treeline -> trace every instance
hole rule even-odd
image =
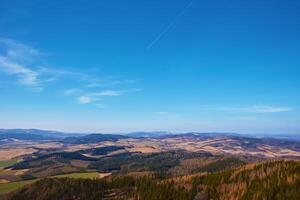
[[[143,177],[124,176],[105,179],[96,179],[92,180],[86,179],[72,179],[68,178],[60,179],[44,179],[10,194],[5,197],[6,200],[57,200],[77,200],[81,199],[88,200],[105,199],[103,200],[116,199],[147,200],[246,200],[293,200],[300,199],[300,161],[275,161],[261,164],[252,164],[233,169],[226,170],[221,172],[209,173],[201,175],[186,176],[162,179],[157,177],[156,174]]]
[[[54,178],[49,178],[41,180],[29,186],[24,187],[16,192],[7,195],[3,198],[7,200],[76,200],[80,200],[119,199],[128,199],[151,200],[179,200],[192,199],[188,192],[181,188],[177,188],[173,183],[160,183],[151,177],[133,178],[135,177],[123,177],[110,180],[102,180],[96,179],[92,180],[88,179]]]
[[[52,153],[44,155],[41,155],[35,158],[29,158],[25,160],[15,164],[14,165],[9,167],[10,168],[14,170],[27,169],[35,167],[35,168],[40,167],[42,167],[46,165],[50,165],[56,163],[53,161],[57,161],[63,163],[70,163],[70,160],[74,160],[91,161],[96,161],[97,159],[89,157],[83,155],[78,152],[59,152],[55,153]]]
[[[165,172],[175,166],[179,165],[181,160],[202,157],[212,157],[212,154],[202,153],[194,153],[183,151],[171,151],[167,152],[164,152],[148,154],[134,153],[125,153],[112,156],[108,157],[101,158],[97,161],[90,164],[88,168],[104,172],[117,171],[124,172],[122,173],[137,171],[156,171],[154,172],[160,171]]]
[[[125,146],[103,146],[105,147],[100,147],[89,149],[81,150],[77,151],[82,154],[90,154],[94,156],[101,155],[105,155],[114,151],[120,150],[124,150],[125,148]]]
[[[225,171],[197,177],[192,179],[192,190],[195,191],[204,193],[207,199],[230,199],[253,200],[258,200],[262,199],[267,200],[291,200],[300,199],[300,161],[276,161],[261,164],[249,165],[236,169],[225,170]]]

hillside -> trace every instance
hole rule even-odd
[[[300,163],[295,161],[276,161],[259,164],[253,164],[220,172],[198,175],[186,176],[164,179],[160,179],[153,176],[149,176],[140,178],[131,176],[127,176],[98,180],[72,179],[68,178],[62,179],[44,179],[10,194],[2,197],[6,200],[20,200],[27,199],[38,200],[58,199],[62,200],[79,199],[107,199],[129,199],[152,200],[209,200],[207,199],[222,200],[233,199],[237,200],[241,199],[246,200],[258,200],[262,199],[271,200],[291,200],[300,199]]]
[[[144,154],[137,152],[120,152],[121,147],[109,146],[111,147],[102,147],[93,149],[83,150],[76,152],[63,152],[43,154],[36,154],[32,157],[27,157],[26,160],[15,163],[6,166],[0,174],[0,179],[7,181],[13,181],[25,179],[45,178],[46,177],[61,174],[79,172],[95,171],[107,173],[108,172],[120,173],[141,172],[159,172],[169,176],[178,175],[186,175],[191,173],[204,172],[214,172],[219,171],[233,167],[240,166],[246,164],[242,160],[233,157],[219,156],[215,156],[205,153],[192,153],[184,151],[173,151],[148,154]],[[98,154],[94,157],[89,156],[94,154]],[[110,151],[114,151],[114,154],[110,154]],[[109,153],[106,155],[103,153]]]
[[[125,139],[129,137],[127,137],[122,135],[108,134],[91,134],[87,135],[79,137],[69,137],[65,138],[62,142],[68,144],[92,144],[105,141],[116,141],[120,139]]]
[[[22,133],[10,131],[10,133],[0,133],[0,160],[6,160],[23,158],[34,153],[49,153],[53,152],[74,151],[100,148],[108,146],[117,146],[124,147],[123,152],[129,152],[154,153],[167,151],[182,150],[193,152],[204,152],[216,155],[222,155],[247,156],[265,159],[271,158],[287,159],[285,158],[296,159],[300,159],[300,142],[296,140],[290,140],[270,138],[259,138],[247,137],[235,134],[227,133],[221,133],[217,134],[209,133],[195,133],[177,134],[148,137],[130,137],[127,135],[99,134],[92,134],[74,137],[54,138],[49,138],[45,132],[38,134],[39,130],[34,131],[30,130],[21,130]],[[90,154],[93,156],[99,153],[95,152]]]
[[[280,199],[284,200],[291,199],[300,199],[300,161],[277,161],[275,162],[270,162],[262,164],[255,164],[249,165],[236,169],[227,170],[223,172],[201,176],[193,178],[191,182],[194,190],[201,191],[206,196],[211,199],[243,199],[247,200],[254,199]]]
[[[84,184],[78,180],[69,179],[65,180],[52,180],[53,177],[63,177],[72,174],[92,173],[109,174],[106,178],[98,183],[99,180],[86,180],[85,184],[90,185],[89,191],[99,195],[98,190],[102,191],[102,199],[111,199],[115,197],[147,199],[215,199],[291,199],[298,197],[299,173],[300,142],[296,141],[270,138],[254,138],[231,133],[195,133],[155,135],[144,135],[144,137],[129,137],[128,135],[92,134],[73,137],[63,137],[45,140],[37,139],[16,139],[13,131],[9,133],[12,138],[0,140],[0,158],[2,164],[0,168],[0,194],[19,189],[23,186],[38,181],[44,191],[52,190],[51,184],[66,185],[64,193],[77,196],[85,193],[86,188],[80,185]],[[36,130],[25,131],[21,129],[21,137],[36,134],[40,137],[46,137],[47,133]],[[105,188],[96,188],[102,184],[106,184]],[[67,187],[83,188],[71,190]],[[273,162],[265,164],[258,163],[271,161]],[[35,191],[34,185],[28,187]],[[52,195],[49,199],[54,199],[57,197]],[[52,177],[48,181],[42,179]],[[277,160],[291,160],[289,161],[276,161]],[[26,188],[22,189],[26,193]],[[80,190],[80,194],[75,193]]]

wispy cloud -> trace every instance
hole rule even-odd
[[[106,90],[98,92],[88,94],[88,96],[93,97],[97,97],[101,96],[104,97],[108,97],[121,96],[127,93],[138,92],[142,90],[138,89],[129,89],[127,90]]]
[[[2,51],[3,49],[3,54],[7,57],[11,58],[15,60],[22,61],[32,61],[32,59],[34,59],[40,56],[46,54],[28,45],[18,42],[15,40],[8,38],[0,38],[0,43]]]
[[[118,79],[112,76],[104,76],[98,77],[98,74],[92,75],[89,73],[70,71],[65,68],[46,67],[43,65],[45,62],[44,58],[46,54],[30,46],[14,40],[0,37],[0,72],[14,78],[13,80],[23,86],[30,88],[35,91],[41,91],[52,82],[57,81],[63,78],[67,86],[70,82],[74,86],[69,89],[62,89],[65,95],[75,99],[80,104],[93,104],[98,107],[103,107],[103,104],[99,103],[102,98],[115,97],[124,95],[130,93],[141,91],[140,89],[124,89],[126,85],[135,83],[136,81],[132,79]]]
[[[9,59],[5,57],[0,56],[0,66],[2,70],[8,74],[12,75],[16,75],[20,83],[27,86],[38,87],[40,86],[40,80],[38,79],[39,73],[25,66],[12,61]]]
[[[92,102],[93,100],[91,97],[87,96],[83,96],[85,95],[81,96],[80,95],[77,99],[78,101],[78,103],[83,104],[87,104]]]
[[[63,92],[67,95],[72,95],[77,94],[81,92],[81,90],[76,88],[70,88],[72,89],[68,89]]]
[[[291,111],[294,109],[290,107],[281,106],[277,106],[263,105],[253,105],[255,106],[237,107],[222,107],[215,109],[218,110],[225,111],[236,112],[240,112],[257,113],[278,113]]]
[[[86,87],[91,88],[102,87],[113,86],[118,85],[131,84],[136,82],[136,80],[119,80],[107,79],[109,80],[95,81],[87,84]]]
[[[283,112],[287,112],[292,110],[292,108],[288,107],[284,107],[268,106],[254,106],[253,109],[254,112],[261,113],[274,113]]]
[[[122,91],[108,90],[104,91],[102,91],[98,93],[93,93],[89,95],[92,96],[112,96],[110,97],[115,96],[120,96],[124,93]]]
[[[77,100],[79,104],[83,104],[96,103],[94,104],[98,107],[103,107],[103,104],[101,104],[98,102],[104,99],[102,98],[109,97],[114,97],[121,96],[127,93],[142,91],[139,89],[131,89],[129,90],[106,90],[98,92],[87,93],[83,93],[79,96],[76,97]],[[82,92],[75,89],[71,89],[64,92],[71,94],[75,94],[78,92]]]
[[[0,38],[0,70],[9,75],[15,76],[19,84],[30,87],[36,90],[42,90],[44,85],[55,80],[55,78],[44,72],[40,70],[37,65],[37,61],[41,55],[44,55],[39,51],[29,46],[18,42],[12,39]]]

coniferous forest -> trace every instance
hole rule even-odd
[[[300,199],[300,161],[272,161],[258,164],[250,164],[217,172],[207,173],[197,173],[192,175],[165,177],[155,174],[140,176],[141,177],[127,175],[112,177],[105,179],[93,179],[49,178],[43,179],[33,184],[16,191],[2,197],[6,200],[25,200],[29,199],[36,200],[67,200],[74,199],[91,200],[104,199],[102,200],[117,199],[148,200],[207,200],[211,199],[216,200],[232,200],[236,199],[247,200],[293,200]]]

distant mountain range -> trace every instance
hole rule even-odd
[[[57,140],[62,141],[66,143],[80,144],[81,143],[95,143],[103,141],[115,141],[119,139],[130,138],[156,138],[189,137],[193,136],[196,137],[211,137],[232,136],[252,138],[271,138],[287,140],[295,140],[300,141],[300,134],[273,134],[275,135],[267,134],[244,134],[220,132],[213,132],[201,133],[197,132],[179,133],[174,133],[162,131],[150,132],[135,132],[124,134],[113,134],[91,133],[71,133],[55,131],[48,130],[32,129],[0,129],[0,140],[8,139],[31,140],[36,141],[53,140]]]
[[[156,137],[167,136],[174,135],[170,132],[158,131],[156,132],[134,132],[126,134],[126,136],[130,137],[139,138],[147,138]]]
[[[42,140],[57,140],[62,139],[68,137],[78,137],[83,135],[85,134],[75,133],[68,133],[56,131],[49,130],[31,129],[0,129],[0,140],[6,139],[10,139],[29,140],[37,141]]]
[[[116,140],[121,139],[130,138],[128,137],[123,135],[111,134],[90,134],[79,137],[68,137],[64,138],[62,142],[64,143],[73,144],[90,144],[97,143],[105,141],[118,141]]]

